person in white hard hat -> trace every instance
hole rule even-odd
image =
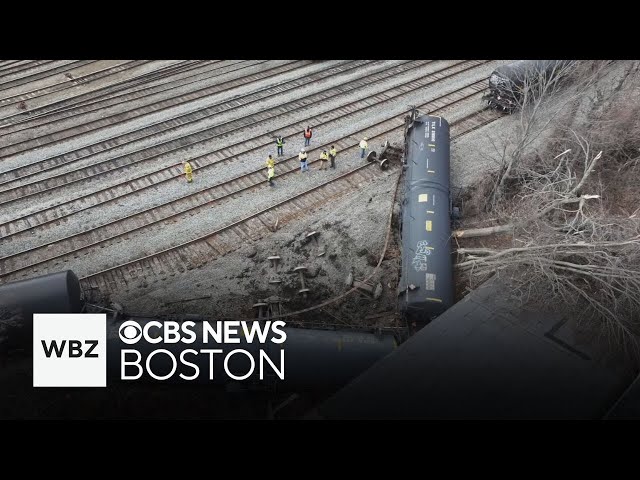
[[[367,137],[364,137],[361,141],[359,145],[359,146],[361,150],[361,158],[363,158],[365,157],[365,153],[368,148]]]
[[[301,172],[308,171],[307,158],[307,154],[304,148],[303,147],[300,151],[299,156],[301,171]]]

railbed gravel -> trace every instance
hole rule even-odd
[[[289,101],[293,101],[329,87],[333,83],[348,81],[359,78],[364,74],[374,73],[383,69],[383,66],[376,65],[359,69],[354,72],[315,82],[311,85],[297,88],[290,92],[267,99],[253,102],[247,105],[227,111],[223,111],[209,117],[180,127],[167,133],[163,132],[155,134],[148,138],[137,140],[109,150],[96,153],[86,158],[68,163],[54,170],[43,172],[34,176],[29,180],[46,178],[51,175],[62,173],[81,167],[92,165],[96,163],[145,148],[152,147],[159,143],[180,138],[207,128],[214,127],[226,122],[251,114],[274,108]],[[225,133],[225,136],[212,141],[209,146],[198,148],[200,152],[222,147],[232,143]],[[233,139],[240,140],[252,134],[252,129],[256,126],[247,126],[244,133],[234,134]],[[266,134],[269,130],[269,124],[260,125]],[[312,73],[305,71],[301,76],[301,80]],[[186,149],[181,155],[189,155],[192,149]],[[154,164],[159,164],[162,160],[162,156]],[[305,111],[297,114],[304,117]],[[146,123],[139,126],[144,127]]]
[[[328,146],[334,141],[391,115],[400,114],[407,110],[408,105],[425,103],[456,89],[481,79],[496,66],[491,64],[487,64],[458,75],[447,81],[439,82],[428,87],[374,106],[314,130],[313,145],[324,144]],[[207,175],[215,179],[214,184],[226,178],[230,178],[248,170],[243,165],[252,165],[251,169],[259,167],[269,153],[273,153],[273,144],[256,151],[247,156],[241,155],[236,159],[240,161],[226,166],[223,175],[212,174],[217,168],[209,169]],[[67,194],[75,198],[100,188],[115,184],[139,175],[146,170],[132,169],[119,172],[85,183],[83,187],[76,184],[69,188]],[[69,197],[65,196],[61,188],[50,194],[16,201],[13,205],[24,213],[36,211],[57,203]],[[310,118],[314,117],[314,113],[330,110],[342,104],[329,102],[300,112]],[[182,154],[170,154],[163,157],[162,166],[177,165],[186,156]],[[278,125],[291,123],[291,120],[284,119],[277,123],[271,124],[267,122],[259,131],[271,132],[278,129]],[[218,148],[242,140],[247,135],[240,132],[226,138],[224,143],[220,143]],[[303,145],[301,133],[298,138],[292,137],[288,139],[287,152],[295,145],[295,153]],[[190,150],[189,157],[208,153],[213,148],[210,144],[208,147],[195,147]],[[169,182],[160,186],[166,198],[177,198],[170,193],[176,182]],[[6,221],[16,216],[11,211],[4,215],[0,214],[0,221]],[[146,169],[155,169],[159,166],[154,162],[149,162]],[[301,131],[306,124],[301,120]],[[381,88],[373,87],[375,92]],[[125,212],[118,211],[117,216]],[[132,206],[138,206],[133,201]]]
[[[70,139],[64,139],[52,145],[36,148],[15,154],[3,160],[3,167],[8,168],[13,168],[23,164],[37,161],[42,158],[63,154],[68,151],[81,148],[111,137],[129,132],[141,126],[166,120],[172,118],[176,115],[191,112],[199,108],[213,104],[225,99],[229,100],[235,95],[250,92],[258,88],[268,86],[275,86],[293,76],[297,75],[296,68],[282,74],[267,78],[263,80],[255,81],[234,89],[197,99],[163,110],[143,115],[134,119],[128,120],[113,126],[99,129]],[[256,66],[255,74],[268,68],[279,66],[285,67],[292,62],[279,61],[266,66]],[[234,79],[240,76],[234,73],[230,79]],[[250,74],[246,71],[243,77]]]
[[[77,106],[81,108],[89,108],[94,111],[81,113],[71,104],[79,100],[72,98],[67,101],[49,108],[64,108],[66,111],[50,112],[47,116],[26,120],[26,115],[21,122],[9,125],[2,129],[3,137],[11,144],[30,139],[34,136],[41,136],[115,114],[131,109],[131,102],[122,100],[131,95],[141,95],[151,103],[152,95],[158,94],[158,99],[176,95],[183,95],[199,89],[208,87],[219,83],[219,79],[215,75],[221,74],[230,69],[237,69],[241,67],[233,63],[229,65],[209,64],[198,68],[205,69],[200,73],[195,73],[191,71],[135,86],[131,85],[125,89],[109,94],[119,96],[108,99],[97,99],[97,103],[92,103],[92,98],[83,98]],[[97,91],[96,95],[104,95],[106,91]],[[139,77],[124,80],[136,82]],[[164,91],[149,92],[151,88]],[[196,76],[180,79],[190,74]],[[117,87],[121,80],[111,85]]]
[[[2,249],[3,254],[9,254],[102,224],[140,210],[147,206],[160,204],[171,199],[178,198],[191,190],[214,185],[226,179],[235,177],[237,174],[262,167],[267,154],[272,153],[267,148],[261,157],[243,159],[226,167],[222,175],[218,175],[221,169],[216,168],[200,173],[196,171],[194,183],[188,187],[182,176],[157,188],[149,189],[138,197],[109,203],[104,207],[97,207],[74,215],[71,222],[64,222],[54,228],[39,230],[33,235],[19,235],[17,241],[7,241]],[[447,117],[452,122],[476,110],[477,98],[472,101],[463,102],[453,107]],[[350,124],[343,122],[341,131],[335,131],[335,138],[358,130],[372,123],[371,117],[362,116],[358,123]],[[239,216],[247,210],[246,200],[231,200],[234,207],[227,210],[240,212]],[[285,196],[277,198],[283,198],[301,190],[299,185],[294,182],[286,190],[278,189]],[[389,136],[389,141],[401,141],[401,129],[397,129],[394,135]],[[312,149],[310,159],[316,158],[320,154]],[[291,154],[292,147],[289,143],[285,149],[285,153]],[[156,237],[153,244],[165,245]],[[318,147],[315,135],[311,147]],[[358,141],[359,135],[353,136],[354,142]],[[140,198],[144,199],[144,206],[139,203]],[[399,105],[399,111],[403,110],[405,106]],[[184,226],[189,231],[193,227]],[[339,156],[339,162],[345,156]],[[133,247],[132,252],[139,251]],[[180,224],[186,220],[181,218]],[[299,142],[302,147],[302,137]]]

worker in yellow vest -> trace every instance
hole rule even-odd
[[[192,170],[193,172],[192,167],[188,161],[184,161],[184,171],[186,179],[188,183],[191,183],[193,179]]]
[[[285,142],[282,136],[277,136],[276,138],[277,154],[278,156],[282,156],[283,154],[283,146]]]
[[[274,168],[275,164],[275,160],[273,159],[271,154],[269,154],[269,155],[265,163],[265,164],[267,167],[268,168]]]
[[[273,178],[275,175],[275,171],[273,166],[269,166],[268,169],[268,182],[269,186],[270,186],[274,185],[272,183]]]
[[[333,145],[332,144],[330,151],[329,150],[330,168],[336,169],[335,168],[335,158],[337,154],[337,151]]]
[[[320,156],[320,170],[326,170],[327,168],[328,155],[326,150],[323,150],[322,154]]]
[[[361,158],[363,158],[365,157],[365,153],[368,148],[367,137],[364,137],[361,141],[359,145],[359,146],[361,150]]]

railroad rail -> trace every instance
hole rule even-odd
[[[65,258],[78,256],[79,252],[93,248],[181,215],[187,207],[192,213],[195,208],[208,207],[222,200],[260,186],[264,184],[264,176],[260,169],[207,189],[195,192],[176,201],[166,203],[100,226],[90,231],[70,236],[14,254],[0,258],[1,265],[0,278],[15,277],[19,272],[26,276],[28,272],[36,273],[47,264],[51,262],[61,262]],[[240,228],[252,219],[293,202],[293,211],[304,212],[309,204],[294,202],[311,192],[326,187],[328,191],[322,195],[337,196],[345,192],[342,183],[331,183],[357,173],[363,174],[364,169],[373,165],[368,163],[279,203],[214,232],[216,235],[236,226],[234,240],[229,245],[237,248],[238,236],[242,239],[247,238],[238,233],[241,231],[250,236],[248,227]],[[501,117],[493,111],[483,110],[470,115],[453,124],[456,131],[455,138]],[[404,127],[404,115],[399,115],[390,120],[379,122],[377,130],[367,129],[366,133],[371,139],[384,137],[395,130]],[[357,141],[353,141],[351,135],[334,142],[345,155],[358,149]],[[440,112],[465,99],[483,92],[476,92],[435,109],[436,102],[430,102],[417,108],[429,108],[432,113]],[[280,163],[280,168],[286,165],[292,167],[278,177],[298,173],[296,156]],[[182,246],[191,245],[211,235],[207,235],[163,251],[157,255],[174,251]],[[284,216],[280,211],[278,217],[282,225],[295,215],[290,210],[284,209]],[[227,251],[213,246],[212,251],[202,258],[213,259]],[[29,264],[20,264],[20,259],[28,254],[30,259],[34,256],[47,257]],[[104,271],[108,272],[138,261],[144,262],[158,254],[154,254]],[[356,183],[360,184],[366,178],[356,176]],[[262,221],[253,225],[267,227]],[[100,239],[99,231],[105,234]],[[97,276],[100,272],[86,278]],[[102,289],[107,287],[101,284]]]
[[[364,110],[396,99],[431,84],[442,81],[481,65],[476,62],[471,65],[455,65],[444,68],[417,80],[411,80],[344,105],[338,108],[333,107],[317,115],[316,119],[311,120],[317,128],[328,123],[337,121]],[[152,172],[148,172],[135,178],[59,204],[28,215],[33,216],[80,201],[86,206],[91,197],[98,197],[110,191],[109,199],[115,198],[113,190],[118,189],[127,192],[138,191],[176,178],[175,164]],[[195,170],[201,170],[225,162],[229,162],[241,154],[247,154],[269,145],[272,141],[269,135],[262,135],[249,141],[237,142],[220,149],[195,157],[187,157]],[[0,205],[6,204],[82,181],[86,178],[95,178],[95,176],[108,174],[116,170],[130,168],[139,163],[151,160],[168,153],[174,153],[190,146],[186,145],[170,151],[137,160],[129,154],[121,157],[124,165],[97,174],[92,177],[86,176],[47,190],[28,193],[29,184],[10,190],[0,192]],[[278,129],[283,135],[288,136],[298,132],[300,121],[295,121]],[[302,109],[310,100],[317,101],[310,98],[288,103],[298,105],[294,110]],[[17,219],[0,224],[0,231],[5,237],[14,232],[3,229],[7,224],[21,220]],[[472,88],[479,92],[482,88],[479,81],[470,86],[461,88],[449,93],[454,94],[465,88]],[[251,115],[244,120],[250,125],[264,119]],[[87,169],[100,168],[100,164],[83,169],[86,173]],[[11,192],[11,198],[2,197],[5,192]],[[31,229],[36,225],[32,222],[28,222]],[[331,119],[320,122],[318,118]],[[54,215],[57,220],[62,215]]]
[[[43,106],[32,109],[20,115],[15,115],[13,122],[0,126],[0,138],[15,136],[27,130],[39,129],[48,125],[53,125],[94,112],[103,111],[108,108],[121,105],[130,106],[130,102],[192,84],[208,80],[265,62],[261,61],[238,67],[237,65],[249,62],[242,61],[219,65],[223,61],[210,61],[200,65],[184,65],[170,66],[102,87],[95,90],[55,101]],[[171,78],[198,69],[203,70],[182,78],[187,79],[209,73],[207,77],[179,84],[180,78],[162,84],[151,86],[149,84],[165,78]],[[218,70],[226,70],[213,75],[211,73]],[[17,143],[11,139],[5,139],[11,144]],[[227,70],[228,66],[236,68]],[[136,89],[139,85],[144,87]],[[208,69],[209,65],[214,68]]]
[[[0,159],[8,157],[35,148],[39,148],[92,132],[148,114],[166,110],[216,93],[220,93],[255,81],[259,81],[279,75],[288,71],[308,65],[311,61],[295,61],[276,66],[254,73],[181,95],[177,98],[171,97],[160,101],[103,118],[89,122],[80,126],[75,126],[54,132],[38,138],[25,140],[0,148]]]

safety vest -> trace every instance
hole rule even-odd
[[[323,160],[328,160],[328,156],[326,152],[324,152],[320,155],[320,159]]]
[[[266,161],[266,163],[267,167],[271,168],[274,167],[275,163],[275,160],[272,158],[268,158]]]
[[[334,157],[337,155],[337,150],[334,148],[332,148],[329,152],[330,155]]]
[[[187,163],[189,162],[185,163],[184,168],[185,173],[188,173],[186,174],[192,173],[192,168],[190,164],[191,163]]]
[[[366,141],[364,140],[363,139],[360,143],[360,148],[363,149],[369,148],[368,147],[368,145]]]
[[[284,142],[282,138],[280,137],[279,136],[276,140],[276,143],[278,147],[282,147]]]
[[[268,170],[268,177],[269,179],[274,177],[275,174],[274,169],[273,167],[269,167]]]
[[[312,136],[312,131],[310,130],[305,130],[304,135],[305,138],[311,138]]]
[[[299,158],[301,162],[307,160],[307,154],[305,153],[299,153]]]

